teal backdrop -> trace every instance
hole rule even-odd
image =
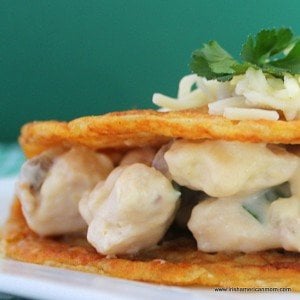
[[[121,110],[133,108],[143,108],[151,106],[151,98],[154,91],[176,96],[178,80],[189,72],[188,65],[191,52],[207,40],[216,39],[232,53],[237,54],[247,34],[256,32],[263,27],[291,26],[298,35],[300,31],[300,1],[294,0],[281,1],[277,0],[267,1],[243,0],[185,1],[131,0],[124,1],[110,0],[81,0],[51,0],[0,0],[0,141],[11,141],[17,138],[21,124],[33,120],[53,119],[68,120],[82,115],[93,114],[100,114],[113,110]]]

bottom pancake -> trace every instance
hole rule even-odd
[[[17,199],[13,205],[10,217],[4,230],[3,239],[5,256],[16,260],[64,268],[133,280],[149,282],[161,284],[187,286],[211,286],[234,287],[283,287],[290,288],[294,291],[300,291],[300,253],[281,251],[267,251],[248,254],[240,253],[205,253],[197,250],[193,239],[179,238],[165,242],[161,245],[135,255],[116,257],[107,257],[98,253],[89,245],[85,239],[74,236],[59,238],[44,238],[40,237],[30,230],[23,216],[20,204]]]

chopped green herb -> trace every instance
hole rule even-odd
[[[254,208],[249,207],[245,204],[243,204],[242,207],[251,215],[258,221],[261,223],[262,223],[262,221],[259,213],[256,212],[252,209]]]
[[[243,201],[242,207],[257,220],[261,223],[265,223],[266,211],[272,202],[280,198],[287,198],[291,197],[291,193],[289,181],[276,186],[272,187],[265,190],[249,196]]]
[[[262,30],[254,36],[250,35],[242,47],[241,53],[242,63],[236,60],[224,49],[215,41],[210,41],[201,48],[196,50],[192,53],[192,57],[190,67],[193,73],[208,79],[216,79],[219,81],[226,81],[231,80],[234,75],[244,74],[249,67],[257,69],[261,69],[265,72],[282,79],[286,73],[295,74],[300,74],[300,40],[293,35],[291,29],[287,28],[281,28],[279,29],[274,29]]]

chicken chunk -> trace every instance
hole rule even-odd
[[[209,198],[201,202],[193,209],[191,217],[188,223],[188,227],[191,231],[197,241],[198,249],[206,252],[229,251],[241,251],[246,252],[259,251],[279,247],[280,245],[275,231],[270,224],[262,224],[250,214],[242,206],[243,199],[232,198],[230,197],[217,199]]]
[[[156,245],[163,236],[174,218],[177,206],[179,202],[180,192],[174,189],[170,181],[158,171],[143,164],[136,163],[131,165],[116,168],[109,176],[104,184],[100,183],[95,188],[88,196],[83,198],[80,202],[79,208],[82,215],[89,224],[87,239],[101,254],[113,255],[138,252],[139,250]]]
[[[270,221],[274,228],[276,229],[281,246],[283,248],[286,250],[300,252],[300,198],[296,197],[292,197],[287,199],[281,199],[272,203],[270,209]]]
[[[108,157],[102,154],[97,153],[82,147],[76,147],[67,151],[59,150],[54,150],[48,151],[28,161],[23,165],[16,188],[16,194],[21,202],[24,215],[30,228],[37,233],[43,236],[50,235],[57,235],[82,231],[86,228],[86,224],[79,213],[78,204],[84,193],[88,192],[100,181],[105,179],[113,168],[112,163]]]
[[[295,171],[299,163],[299,158],[295,155],[278,146],[272,145],[272,148],[265,144],[219,141],[192,142],[181,140],[177,140],[172,145],[170,149],[165,153],[164,157],[167,163],[169,171],[173,179],[179,184],[194,190],[200,190],[213,197],[226,197],[238,194],[247,194],[288,181],[291,176]]]
[[[213,198],[207,199],[197,205],[193,210],[188,226],[196,239],[199,249],[205,251],[241,251],[245,252],[258,251],[276,248],[281,248],[291,251],[300,251],[300,198],[295,189],[296,181],[299,177],[299,172],[296,172],[289,182],[242,197]]]

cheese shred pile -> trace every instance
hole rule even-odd
[[[220,115],[226,118],[234,120],[256,119],[278,120],[280,111],[288,122],[300,118],[300,77],[287,74],[283,79],[276,78],[259,70],[249,68],[245,74],[233,77],[231,81],[224,82],[220,82],[216,80],[208,80],[195,74],[188,75],[182,78],[179,84],[178,94],[177,98],[172,98],[156,92],[153,96],[153,103],[160,107],[160,111],[169,111],[196,108],[200,108],[204,106],[208,106],[208,112],[212,115]]]

